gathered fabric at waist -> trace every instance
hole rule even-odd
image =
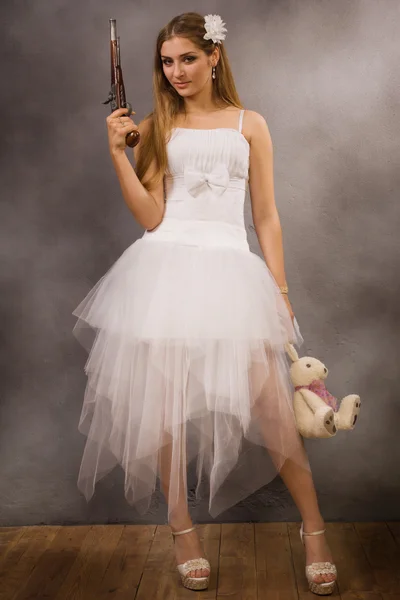
[[[177,244],[205,247],[229,247],[246,251],[250,251],[245,227],[221,221],[204,220],[196,219],[183,219],[164,216],[162,222],[154,229],[150,231],[146,230],[142,238],[148,241],[160,241],[173,242]]]

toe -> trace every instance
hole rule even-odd
[[[202,576],[202,572],[201,569],[195,569],[197,570],[193,571],[194,577],[198,578]]]
[[[189,577],[196,577],[194,578],[204,577],[208,576],[209,572],[208,569],[197,569],[189,572]]]
[[[324,574],[323,577],[324,577],[323,582],[327,583],[331,583],[335,578],[333,574]]]

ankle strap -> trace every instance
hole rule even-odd
[[[184,534],[192,531],[197,527],[195,526],[192,527],[188,529],[177,532],[175,532],[171,530],[172,535],[175,535],[173,536]]]
[[[322,530],[308,533],[307,533],[303,531],[302,532],[303,535],[308,536],[322,534],[327,530],[325,529]]]

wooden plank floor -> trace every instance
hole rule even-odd
[[[212,571],[209,589],[197,592],[183,588],[176,570],[172,538],[168,525],[29,526],[0,528],[0,600],[167,600],[201,598],[205,600],[308,600],[318,597],[309,592],[304,572],[304,554],[299,535],[299,523],[230,523],[224,524],[199,524],[198,528]],[[333,597],[340,597],[344,600],[400,600],[400,522],[357,523],[327,523],[327,536],[338,570],[338,581]]]

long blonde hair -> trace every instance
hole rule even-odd
[[[210,57],[216,46],[212,40],[205,40],[204,16],[195,12],[187,12],[175,17],[164,27],[160,31],[157,38],[154,61],[153,82],[154,110],[145,116],[145,120],[149,119],[149,125],[140,142],[140,150],[137,161],[135,171],[142,184],[148,191],[153,188],[168,171],[168,163],[166,147],[166,138],[170,133],[177,114],[186,113],[184,100],[169,83],[163,72],[161,57],[161,48],[163,43],[175,36],[185,37]],[[217,104],[230,105],[239,108],[243,108],[238,95],[227,55],[223,42],[219,44],[220,58],[215,70],[217,76],[213,81],[213,98]],[[156,173],[144,180],[145,175],[153,159],[155,159],[156,167]]]

